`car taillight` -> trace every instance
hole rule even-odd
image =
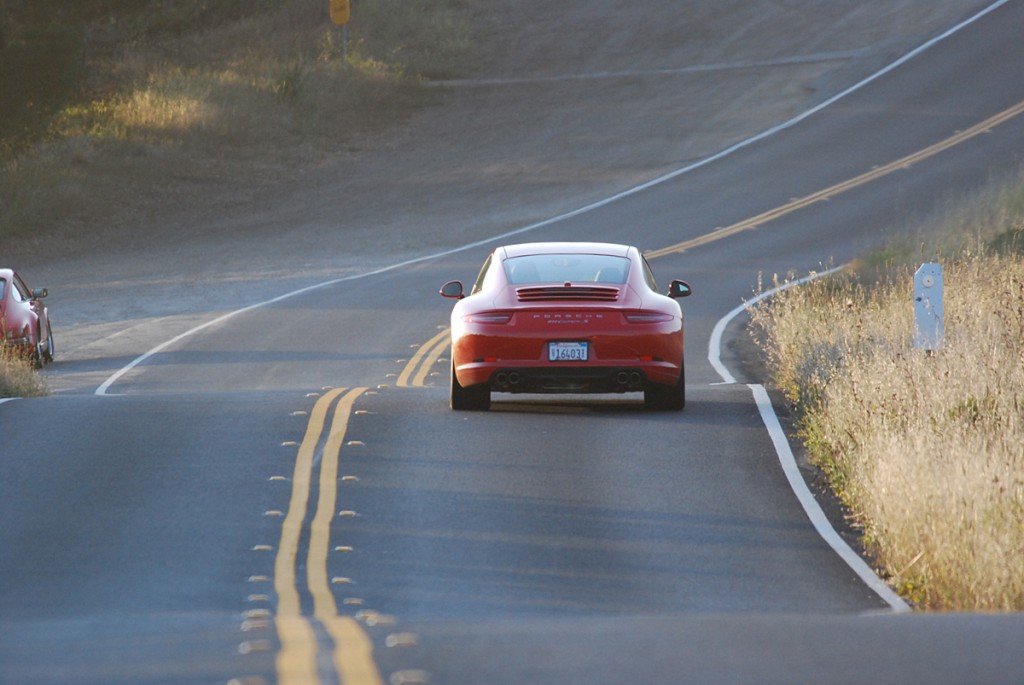
[[[642,312],[630,312],[624,313],[625,319],[631,323],[655,323],[672,321],[674,317],[668,314],[657,312]]]
[[[481,313],[469,314],[462,317],[463,321],[467,323],[507,324],[512,318],[512,313],[508,312],[483,312]]]

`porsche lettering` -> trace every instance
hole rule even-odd
[[[585,313],[572,313],[568,314],[564,313],[558,313],[554,314],[534,314],[533,319],[558,320],[580,320],[601,319],[605,318],[603,314]]]

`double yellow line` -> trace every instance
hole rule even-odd
[[[646,252],[645,256],[650,259],[687,251],[745,231],[755,229],[761,225],[818,202],[826,200],[888,175],[898,170],[907,168],[984,133],[1024,112],[1024,100],[992,117],[931,146],[848,180],[737,223],[671,246]]]
[[[275,662],[279,685],[321,685],[317,662],[320,649],[314,627],[314,618],[333,640],[332,661],[342,683],[346,685],[381,685],[382,681],[372,655],[372,642],[357,621],[350,617],[339,616],[327,573],[327,559],[330,542],[330,526],[336,506],[339,456],[354,403],[367,388],[339,389],[329,391],[318,400],[310,416],[304,438],[299,448],[293,475],[291,496],[275,560],[274,586],[278,599],[275,625],[281,645]],[[313,617],[305,616],[302,611],[296,564],[303,524],[306,519],[313,479],[315,456],[331,405],[343,394],[336,407],[321,459],[316,510],[310,526],[310,537],[306,563],[306,587],[313,600]]]
[[[450,329],[446,328],[418,348],[417,352],[410,358],[396,382],[397,387],[424,387],[427,376],[435,366],[440,356],[449,346]]]

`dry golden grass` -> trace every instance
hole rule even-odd
[[[31,362],[22,356],[13,354],[9,348],[0,346],[0,397],[37,397],[49,394],[49,389],[43,378],[35,371]]]
[[[864,529],[866,545],[896,589],[920,606],[944,610],[1024,610],[1024,260],[1011,252],[1001,255],[988,251],[945,262],[945,345],[932,355],[913,347],[913,282],[910,268],[866,289],[852,275],[787,290],[752,313],[776,382],[797,409],[802,437]]]

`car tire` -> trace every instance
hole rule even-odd
[[[44,351],[44,340],[41,328],[37,328],[37,335],[35,344],[31,356],[32,365],[37,369],[41,369],[44,365],[46,360],[46,355]]]
[[[43,356],[44,363],[49,363],[53,362],[55,355],[55,348],[52,330],[48,325],[46,350]]]
[[[459,383],[455,371],[455,367],[453,362],[451,372],[450,395],[450,406],[452,410],[475,411],[486,411],[490,409],[490,385],[486,383],[475,386],[464,387]]]
[[[676,384],[670,386],[658,385],[653,384],[645,388],[644,393],[645,406],[649,409],[663,411],[680,411],[684,409],[686,400],[685,385],[685,363],[680,364],[680,375]]]

